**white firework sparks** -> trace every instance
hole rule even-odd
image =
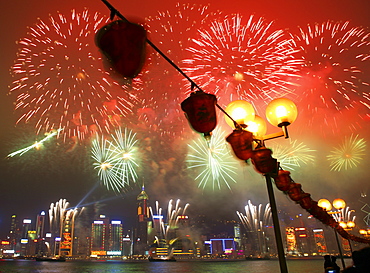
[[[218,128],[214,130],[210,141],[208,142],[203,138],[199,137],[199,139],[192,142],[192,144],[188,144],[189,150],[187,161],[189,169],[193,169],[198,173],[194,180],[199,180],[199,187],[204,188],[209,184],[211,184],[213,189],[217,188],[220,189],[222,185],[226,185],[230,190],[231,188],[229,182],[236,183],[235,176],[238,163],[230,152],[229,148],[225,140],[225,134]]]

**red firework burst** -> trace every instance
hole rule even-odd
[[[339,22],[335,23],[328,21],[321,24],[309,25],[305,28],[299,28],[300,33],[296,35],[292,34],[292,38],[302,54],[305,61],[305,65],[300,73],[301,76],[297,82],[299,86],[296,91],[300,101],[298,104],[302,114],[308,113],[309,121],[307,124],[311,124],[317,126],[322,123],[323,128],[330,128],[334,132],[345,115],[347,119],[350,117],[359,115],[363,117],[369,114],[370,104],[370,77],[368,76],[370,64],[370,32],[363,28],[350,26],[349,22]],[[346,122],[347,125],[351,125],[351,122]]]
[[[65,138],[76,137],[82,140],[95,131],[106,132],[131,110],[133,98],[128,91],[132,88],[112,80],[110,72],[105,70],[101,59],[101,55],[94,43],[95,33],[109,20],[98,13],[90,14],[87,9],[81,12],[73,10],[68,17],[58,12],[55,16],[50,15],[47,20],[39,19],[37,23],[29,28],[27,35],[19,41],[20,48],[17,55],[17,59],[12,68],[12,73],[15,79],[9,93],[17,95],[15,109],[19,116],[17,123],[22,122],[31,124],[35,126],[38,134],[57,129],[63,129],[60,134]]]
[[[142,100],[142,108],[138,110],[138,117],[145,123],[144,127],[159,131],[163,135],[173,136],[183,132],[184,126],[183,124],[184,120],[183,113],[180,108],[180,101],[184,99],[186,95],[185,88],[189,88],[189,84],[184,84],[183,76],[162,57],[156,52],[151,51],[150,54],[147,69],[143,74],[143,80],[146,86],[139,95]],[[151,41],[155,43],[166,56],[177,65],[184,58],[185,49],[188,45],[191,37],[195,35],[196,29],[207,22],[209,18],[217,14],[209,11],[209,6],[198,5],[194,4],[177,4],[175,12],[166,11],[160,12],[155,16],[147,17],[146,22]]]
[[[257,100],[267,100],[290,93],[291,82],[289,78],[297,76],[295,74],[300,67],[301,61],[295,58],[295,51],[286,35],[283,31],[273,29],[272,22],[268,22],[261,18],[251,16],[245,20],[238,14],[213,21],[208,28],[204,27],[198,30],[198,38],[192,40],[192,45],[186,49],[193,54],[192,58],[184,60],[185,70],[201,87],[222,97],[226,96],[228,100],[243,99],[253,102]]]

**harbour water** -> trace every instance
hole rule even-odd
[[[278,260],[247,260],[229,261],[221,260],[216,261],[212,260],[208,261],[201,260],[197,261],[158,262],[143,261],[139,262],[105,261],[104,262],[94,261],[41,262],[30,260],[4,260],[0,262],[0,273],[80,273],[116,273],[120,272],[151,273],[164,273],[168,272],[185,273],[232,273],[236,272],[257,273],[279,273],[280,269]],[[287,260],[287,264],[289,273],[323,273],[323,259],[296,259],[292,260]],[[350,265],[351,259],[345,259],[346,266]]]

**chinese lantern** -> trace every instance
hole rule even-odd
[[[142,26],[126,21],[120,20],[116,20],[102,27],[97,33],[95,39],[96,44],[107,58],[113,69],[118,73],[124,77],[130,78],[134,78],[140,73],[145,61],[146,31]]]
[[[186,114],[186,116],[192,128],[196,131],[200,133],[209,133],[214,130],[217,124],[216,111],[215,107],[217,100],[215,95],[206,93],[201,91],[193,92],[190,96],[181,103],[181,108]]]
[[[237,129],[232,132],[226,139],[227,142],[231,145],[235,155],[240,159],[243,160],[248,160],[252,155],[253,150],[252,152],[253,135],[251,132],[240,129]]]
[[[290,188],[290,184],[292,183],[290,176],[290,172],[288,171],[283,170],[279,170],[278,174],[274,179],[276,185],[278,189],[282,191],[286,191]]]
[[[277,160],[271,157],[272,152],[270,149],[263,147],[254,150],[251,157],[253,165],[254,165],[256,170],[261,173],[264,174],[268,174],[266,173],[272,174],[276,174],[278,165]]]
[[[335,227],[337,223],[335,219],[331,216],[332,217],[328,218],[328,220],[326,224],[332,227]]]
[[[327,215],[328,215],[325,209],[324,209],[320,207],[316,204],[317,205],[314,205],[310,211],[314,217],[320,220],[322,220],[326,214]]]
[[[313,205],[313,203],[309,193],[305,193],[301,195],[303,196],[299,201],[299,203],[302,208],[308,210],[306,209],[310,209]]]
[[[297,183],[291,183],[289,190],[288,189],[288,194],[290,198],[294,201],[298,201],[302,199],[303,196],[302,195],[301,184]]]

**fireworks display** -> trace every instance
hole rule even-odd
[[[105,186],[109,189],[119,191],[124,187],[123,183],[120,179],[120,176],[118,176],[116,171],[113,170],[114,155],[113,151],[109,149],[109,142],[103,137],[99,138],[98,135],[92,142],[92,147],[91,151],[94,162],[93,164],[95,169],[98,169],[98,175]]]
[[[49,210],[49,217],[50,231],[54,237],[58,237],[60,234],[61,226],[63,222],[63,219],[68,208],[69,204],[66,199],[61,199],[55,203],[51,203]]]
[[[273,155],[279,162],[281,167],[286,170],[294,170],[302,166],[302,165],[306,165],[310,163],[314,163],[316,157],[312,154],[316,151],[307,147],[305,144],[296,140],[290,140],[283,145],[279,143],[272,144],[271,147],[273,151]]]
[[[51,203],[49,210],[49,217],[50,231],[52,235],[52,241],[51,239],[52,244],[49,250],[49,255],[56,255],[52,252],[56,249],[55,243],[56,245],[56,237],[63,238],[62,241],[66,239],[63,235],[64,232],[68,232],[73,239],[74,229],[74,225],[75,219],[84,209],[84,207],[77,208],[77,207],[73,208],[69,208],[69,202],[65,199],[61,199],[55,203]]]
[[[172,198],[169,202],[168,206],[167,215],[167,220],[169,228],[176,228],[178,225],[178,216],[181,215],[185,215],[187,209],[189,205],[188,203],[183,207],[184,208],[180,207],[180,199],[177,200],[174,206]]]
[[[257,206],[253,205],[249,199],[248,203],[245,207],[245,216],[243,213],[236,211],[237,215],[248,232],[255,235],[259,248],[257,251],[259,255],[268,252],[265,237],[266,227],[271,226],[272,222],[271,209],[269,204],[266,205],[264,211],[261,204]]]
[[[25,153],[33,149],[39,150],[44,145],[42,144],[55,136],[59,134],[62,129],[57,129],[59,130],[55,130],[50,133],[46,134],[46,137],[39,141],[37,141],[33,144],[27,147],[11,153],[7,156],[9,157],[13,157],[17,155],[21,156]]]
[[[306,65],[301,70],[298,80],[297,97],[301,102],[299,106],[301,113],[307,112],[310,117],[310,124],[316,126],[320,125],[326,127],[333,128],[337,127],[340,121],[337,116],[333,115],[333,111],[340,113],[345,113],[352,109],[356,108],[356,112],[361,116],[369,112],[370,79],[367,70],[370,65],[370,32],[364,28],[352,26],[349,22],[332,22],[328,21],[321,24],[308,25],[306,28],[300,28],[300,33],[297,35],[292,35],[297,48],[299,48]],[[314,116],[318,117],[320,120],[315,121]]]
[[[159,203],[157,200],[155,210],[151,207],[149,207],[150,213],[153,220],[154,229],[156,232],[155,238],[158,243],[163,242],[168,244],[176,239],[176,234],[172,234],[174,230],[179,228],[178,224],[179,220],[179,216],[183,216],[186,215],[186,211],[189,205],[188,203],[183,207],[180,206],[180,199],[177,200],[174,206],[172,198],[168,203],[167,212],[167,217],[165,218],[163,214],[163,209],[159,207]]]
[[[183,76],[162,57],[156,52],[149,52],[147,69],[143,73],[143,79],[145,86],[139,96],[143,105],[138,111],[138,115],[140,120],[146,123],[149,129],[159,131],[162,137],[167,136],[173,137],[184,131],[184,123],[183,114],[180,108],[180,102],[185,96],[185,90],[190,89],[190,85],[183,82]],[[209,11],[209,6],[193,4],[176,4],[176,12],[165,11],[161,11],[155,16],[151,16],[146,19],[147,28],[152,40],[167,57],[177,65],[185,58],[186,53],[185,49],[198,28],[209,21],[211,17],[216,16],[213,12]]]
[[[258,205],[258,207],[252,204],[250,200],[248,200],[248,205],[245,206],[245,216],[244,214],[237,211],[237,214],[241,220],[246,229],[250,231],[257,231],[267,226],[270,226],[272,222],[271,217],[271,209],[269,204],[268,203],[263,211],[262,208],[262,204]]]
[[[3,147],[5,176],[9,186],[4,189],[4,202],[12,202],[10,197],[18,186],[23,188],[21,194],[34,194],[29,189],[40,189],[38,193],[46,196],[63,183],[63,191],[73,194],[84,192],[94,182],[104,190],[86,196],[86,205],[116,199],[123,202],[131,214],[136,194],[126,194],[140,182],[144,182],[151,200],[168,196],[191,197],[192,202],[205,210],[204,215],[214,218],[232,215],[239,218],[244,227],[258,244],[260,253],[267,253],[268,246],[264,238],[271,223],[270,206],[254,206],[249,200],[244,213],[235,213],[235,206],[244,196],[266,194],[262,175],[247,162],[236,159],[222,129],[224,119],[220,119],[210,139],[195,136],[188,125],[180,104],[196,88],[160,54],[148,44],[146,62],[140,75],[131,81],[119,77],[108,65],[95,43],[95,33],[110,21],[108,12],[105,16],[87,9],[77,10],[68,13],[50,10],[50,15],[43,16],[44,9],[37,16],[41,17],[22,34],[14,32],[13,42],[18,38],[15,61],[12,66],[9,90],[11,104],[3,113],[14,107],[16,129],[4,127],[4,141],[12,145]],[[366,144],[368,136],[367,123],[370,117],[370,29],[347,22],[322,21],[313,23],[320,16],[303,18],[292,24],[271,11],[272,18],[259,17],[267,14],[264,10],[238,9],[238,14],[226,14],[227,8],[220,11],[212,10],[210,5],[176,3],[136,15],[143,18],[140,23],[146,28],[149,40],[206,92],[216,94],[220,109],[231,101],[242,99],[251,102],[259,115],[273,98],[286,97],[297,103],[299,115],[297,121],[289,127],[291,140],[269,141],[267,147],[271,149],[281,168],[294,172],[292,176],[305,187],[310,183],[312,196],[324,193],[333,194],[349,189],[357,192],[367,184],[366,170],[362,169],[367,161]],[[171,200],[166,208],[150,208],[158,242],[168,245],[179,237],[179,227],[189,205],[180,206],[180,200]],[[73,218],[78,212],[68,208],[69,204],[64,198],[49,207],[51,231],[57,235],[63,217]],[[329,147],[326,138],[301,136],[296,133],[302,134],[335,134]],[[227,205],[214,214],[214,206],[220,199]],[[291,202],[277,193],[277,202]],[[276,127],[270,138],[282,136]],[[347,210],[341,217],[349,220],[353,218]],[[333,140],[343,135],[344,141],[339,145]],[[348,177],[356,170],[355,182]],[[12,130],[21,131],[13,137]],[[368,206],[366,220],[370,222]],[[365,189],[361,194],[366,197]],[[359,201],[348,197],[353,202]]]
[[[109,190],[119,192],[123,190],[125,186],[129,185],[132,182],[136,182],[138,177],[136,170],[139,167],[138,162],[137,143],[136,134],[127,128],[122,132],[121,128],[115,130],[115,134],[111,134],[111,139],[107,139],[103,137],[94,139],[92,143],[92,157],[95,162],[93,164],[95,169],[98,169],[98,174],[105,187]]]
[[[289,78],[294,77],[302,62],[295,58],[295,51],[283,31],[273,29],[272,22],[253,16],[245,19],[239,14],[232,16],[226,16],[212,22],[208,28],[204,27],[198,30],[198,38],[193,39],[193,44],[186,49],[192,53],[192,57],[183,61],[185,67],[184,69],[194,81],[207,91],[214,93],[221,97],[229,100],[242,99],[252,102],[256,100],[262,100],[274,98],[289,93],[291,84]]]
[[[192,144],[188,144],[189,151],[187,159],[188,169],[194,169],[197,173],[195,180],[199,181],[199,187],[203,189],[211,185],[212,189],[220,189],[224,185],[231,190],[230,182],[237,183],[234,177],[236,174],[237,166],[237,162],[231,153],[225,141],[225,134],[218,128],[216,128],[209,142],[203,138],[200,137],[192,142]]]
[[[330,162],[330,166],[332,171],[336,171],[347,170],[354,168],[359,164],[365,155],[366,145],[366,141],[358,136],[351,135],[351,137],[345,137],[343,144],[333,150],[327,157]]]
[[[19,116],[17,123],[21,122],[33,124],[37,130],[37,134],[59,129],[64,129],[60,134],[65,138],[74,137],[83,139],[95,132],[109,132],[109,128],[130,112],[133,100],[132,95],[130,102],[126,99],[130,97],[128,86],[122,86],[110,77],[110,73],[105,71],[100,54],[94,43],[94,36],[98,29],[108,21],[107,17],[101,16],[97,13],[90,14],[87,9],[81,12],[73,10],[69,16],[58,13],[54,16],[50,16],[47,20],[39,20],[36,24],[29,28],[27,35],[18,42],[20,46],[17,59],[12,68],[14,79],[9,93],[16,95],[15,109]]]
[[[356,216],[352,216],[352,213],[355,211],[351,210],[348,206],[338,211],[338,213],[336,213],[332,214],[334,218],[337,222],[347,222],[352,221],[350,222],[355,222]]]

